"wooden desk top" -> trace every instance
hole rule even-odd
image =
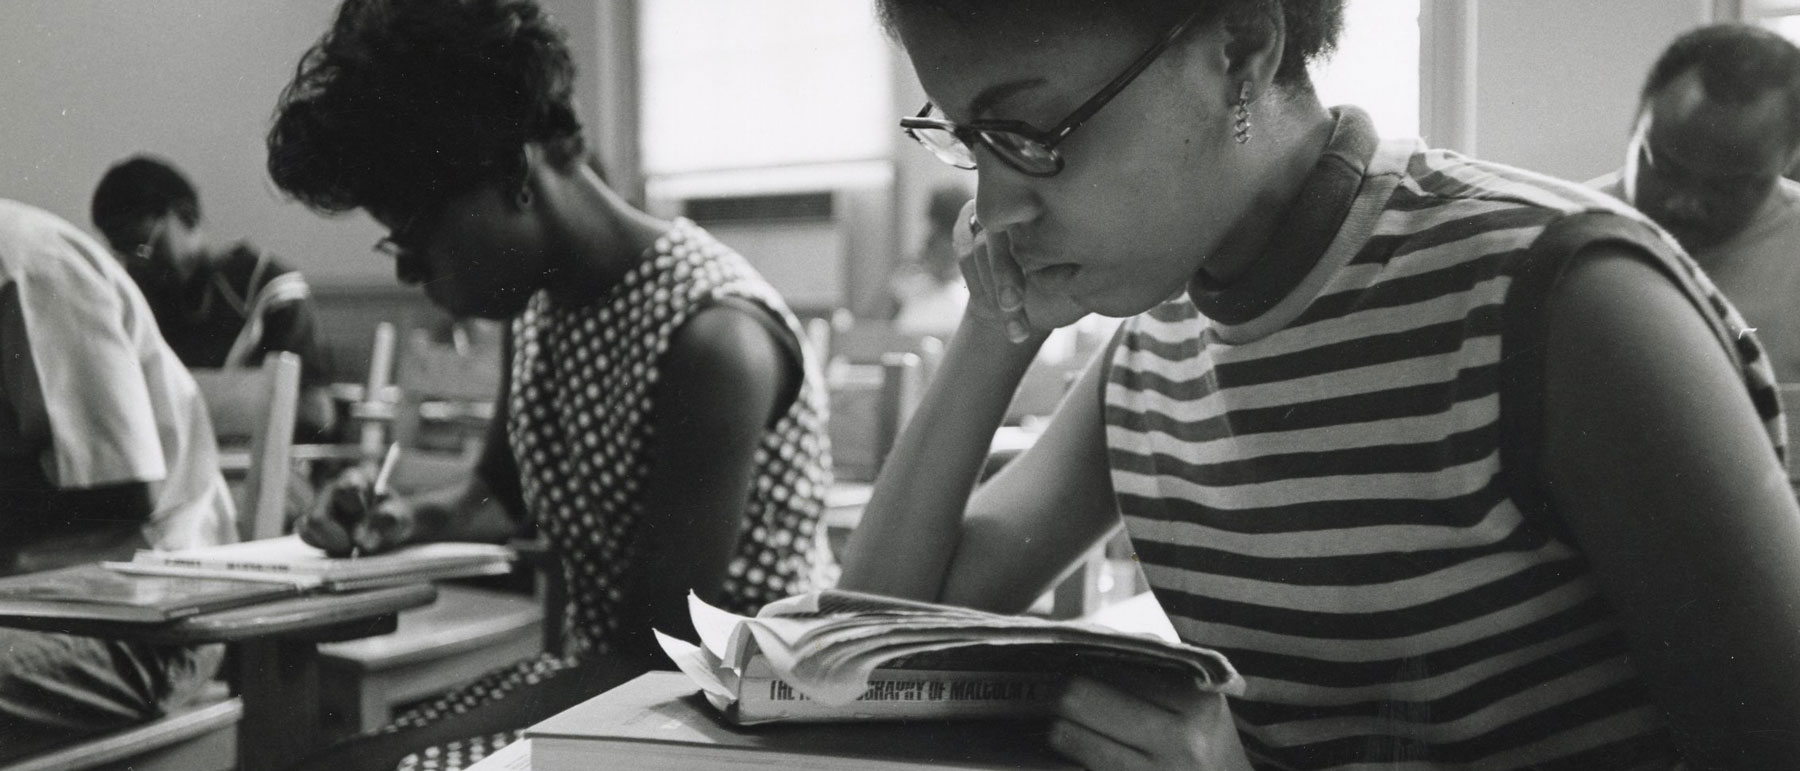
[[[356,592],[305,595],[185,618],[164,625],[63,618],[7,618],[0,621],[3,626],[80,635],[152,642],[190,644],[276,638],[317,642],[351,639],[393,631],[397,611],[434,602],[437,591],[431,584],[421,583]]]

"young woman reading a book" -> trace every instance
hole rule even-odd
[[[821,386],[789,309],[747,262],[689,221],[661,222],[630,206],[594,171],[571,100],[575,70],[560,29],[530,0],[347,0],[328,33],[306,54],[279,104],[268,142],[270,175],[283,190],[321,212],[365,211],[391,231],[378,247],[393,257],[401,282],[421,284],[432,301],[454,314],[510,321],[507,376],[483,461],[461,487],[416,497],[371,496],[366,475],[350,474],[301,525],[302,537],[337,554],[429,540],[501,540],[527,518],[547,540],[568,585],[565,656],[523,663],[397,721],[406,730],[340,755],[362,765],[439,738],[516,730],[661,661],[650,631],[690,630],[685,597],[690,589],[740,613],[810,587],[825,555],[814,543],[827,466],[821,423]],[[433,757],[479,757],[481,741]]]
[[[941,159],[975,171],[979,184],[961,260],[973,300],[926,397],[889,459],[846,555],[842,587],[1010,611],[1022,609],[1122,521],[1159,600],[1186,641],[1224,651],[1248,681],[1244,696],[1224,702],[1169,683],[1081,682],[1066,694],[1051,743],[1090,768],[1395,768],[1772,769],[1791,765],[1800,699],[1800,514],[1781,465],[1780,412],[1755,338],[1676,244],[1642,216],[1579,186],[1403,141],[1380,141],[1357,108],[1323,108],[1308,82],[1307,61],[1330,48],[1341,24],[1342,0],[880,0],[885,22],[906,49],[932,103],[902,124]],[[992,432],[1045,333],[1093,312],[1129,320],[1075,386],[1039,443],[971,494]]]

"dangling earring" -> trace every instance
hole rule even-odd
[[[1235,109],[1235,139],[1240,144],[1245,144],[1250,140],[1252,127],[1249,109],[1250,93],[1251,84],[1247,81],[1242,81]]]

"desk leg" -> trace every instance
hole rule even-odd
[[[239,684],[244,710],[240,732],[240,771],[272,771],[292,764],[307,754],[317,750],[320,720],[319,693],[319,659],[315,641],[266,639],[238,643]]]

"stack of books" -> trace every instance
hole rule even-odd
[[[1215,651],[1083,623],[998,614],[828,590],[772,603],[753,619],[726,613],[690,597],[690,611],[701,645],[657,635],[682,673],[650,673],[527,730],[532,770],[559,771],[615,766],[654,770],[757,767],[875,771],[928,768],[981,769],[1061,769],[1074,767],[1050,753],[1043,740],[1044,723],[1069,676],[1150,670],[1169,678],[1188,678],[1201,690],[1239,694],[1244,684],[1229,662]]]

